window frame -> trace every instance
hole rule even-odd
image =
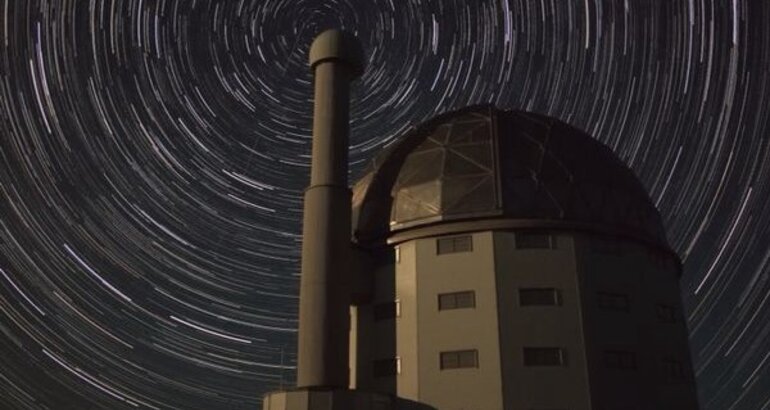
[[[631,302],[628,294],[615,292],[601,291],[596,291],[597,303],[597,307],[602,310],[624,312],[630,312],[631,308]]]
[[[461,309],[476,309],[476,299],[474,290],[464,290],[466,291],[461,291],[444,293],[438,294],[437,298],[438,306],[438,311],[454,310]],[[469,294],[471,303],[467,305],[460,306],[458,302],[458,296],[464,296]],[[452,303],[442,304],[442,299],[446,300],[447,302],[451,301]]]
[[[562,347],[544,346],[524,346],[522,350],[523,366],[526,367],[567,367],[567,354],[566,349]],[[546,355],[555,352],[557,353],[557,361],[546,360]]]
[[[445,351],[439,352],[439,371],[447,370],[462,369],[479,368],[479,360],[478,349],[465,349],[463,350]],[[465,359],[468,359],[467,354],[472,354],[472,365],[463,365],[463,354],[466,354]],[[452,358],[454,354],[454,361],[456,364],[450,366],[446,364],[447,359]]]
[[[657,303],[656,306],[656,316],[659,322],[659,323],[672,324],[677,323],[677,310],[675,306],[669,304],[661,303]]]
[[[458,253],[473,252],[473,235],[467,234],[469,235],[458,235],[439,237],[436,240],[436,255],[444,255]],[[467,247],[464,245],[467,240]]]
[[[626,370],[638,370],[638,362],[636,352],[627,350],[613,349],[608,349],[603,351],[603,359],[605,367],[609,369]]]
[[[563,305],[562,291],[558,288],[552,287],[532,287],[524,288],[520,287],[518,290],[518,301],[520,307],[543,306],[559,306]],[[523,297],[525,293],[534,293],[537,292],[548,292],[552,297],[552,303],[536,303],[532,299],[528,299],[529,303],[525,303],[525,298]],[[538,299],[538,297],[534,297],[534,299]]]
[[[687,379],[685,368],[685,363],[673,356],[664,356],[660,361],[663,372],[665,377],[667,381],[674,382],[679,382],[686,381]]]

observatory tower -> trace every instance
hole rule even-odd
[[[311,183],[305,194],[298,362],[298,389],[266,396],[265,410],[313,409],[568,410],[697,410],[698,406],[679,288],[681,263],[667,242],[659,214],[635,175],[606,147],[581,131],[553,118],[519,111],[503,111],[490,106],[474,106],[439,116],[409,131],[376,158],[350,194],[347,181],[348,85],[363,69],[363,54],[354,38],[339,31],[323,32],[310,50],[316,90]]]

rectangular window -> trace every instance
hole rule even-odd
[[[519,232],[515,234],[515,243],[517,249],[551,249],[555,248],[552,235],[545,233],[523,232]]]
[[[551,347],[524,347],[524,366],[564,366],[566,363],[566,353],[563,348]]]
[[[373,361],[373,371],[374,377],[382,377],[393,376],[401,373],[401,362],[399,357],[394,358],[382,359]]]
[[[437,254],[443,254],[465,252],[470,252],[473,250],[472,241],[472,235],[465,235],[463,236],[441,238],[437,239]]]
[[[538,306],[561,305],[561,296],[559,290],[552,288],[519,288],[519,298],[520,306]]]
[[[457,292],[442,294],[438,294],[438,300],[439,310],[445,310],[469,308],[475,308],[475,291],[463,291],[461,292]]]
[[[604,356],[605,366],[609,368],[628,370],[635,369],[637,368],[636,357],[635,353],[627,351],[613,350],[604,351]]]
[[[400,301],[396,300],[397,301],[376,304],[373,309],[373,313],[375,321],[378,321],[400,317]]]
[[[440,367],[442,370],[462,368],[478,368],[478,352],[475,350],[467,350],[443,352],[440,353]]]
[[[607,310],[624,311],[629,311],[629,303],[628,296],[624,294],[604,292],[598,292],[597,295],[599,308]]]
[[[682,362],[672,357],[666,357],[662,359],[662,366],[664,374],[669,381],[681,381],[685,379],[685,374],[684,367]]]
[[[662,304],[658,304],[656,307],[656,311],[658,320],[662,323],[676,323],[676,311],[674,307],[670,305]]]

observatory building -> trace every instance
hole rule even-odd
[[[668,245],[659,214],[639,180],[608,148],[577,129],[547,116],[481,105],[443,114],[410,130],[378,156],[350,192],[347,180],[348,84],[363,68],[361,54],[353,37],[334,30],[320,35],[310,52],[316,83],[312,177],[305,204],[297,390],[267,395],[265,410],[318,409],[563,410],[697,410],[698,405],[679,288],[681,261]]]

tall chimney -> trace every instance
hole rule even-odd
[[[328,387],[347,388],[349,384],[349,340],[350,270],[349,266],[350,252],[351,193],[348,184],[349,83],[362,74],[364,67],[363,51],[356,38],[351,34],[337,30],[326,30],[315,39],[310,50],[310,65],[314,72],[315,85],[311,180],[304,197],[303,235],[300,296],[297,387]]]

